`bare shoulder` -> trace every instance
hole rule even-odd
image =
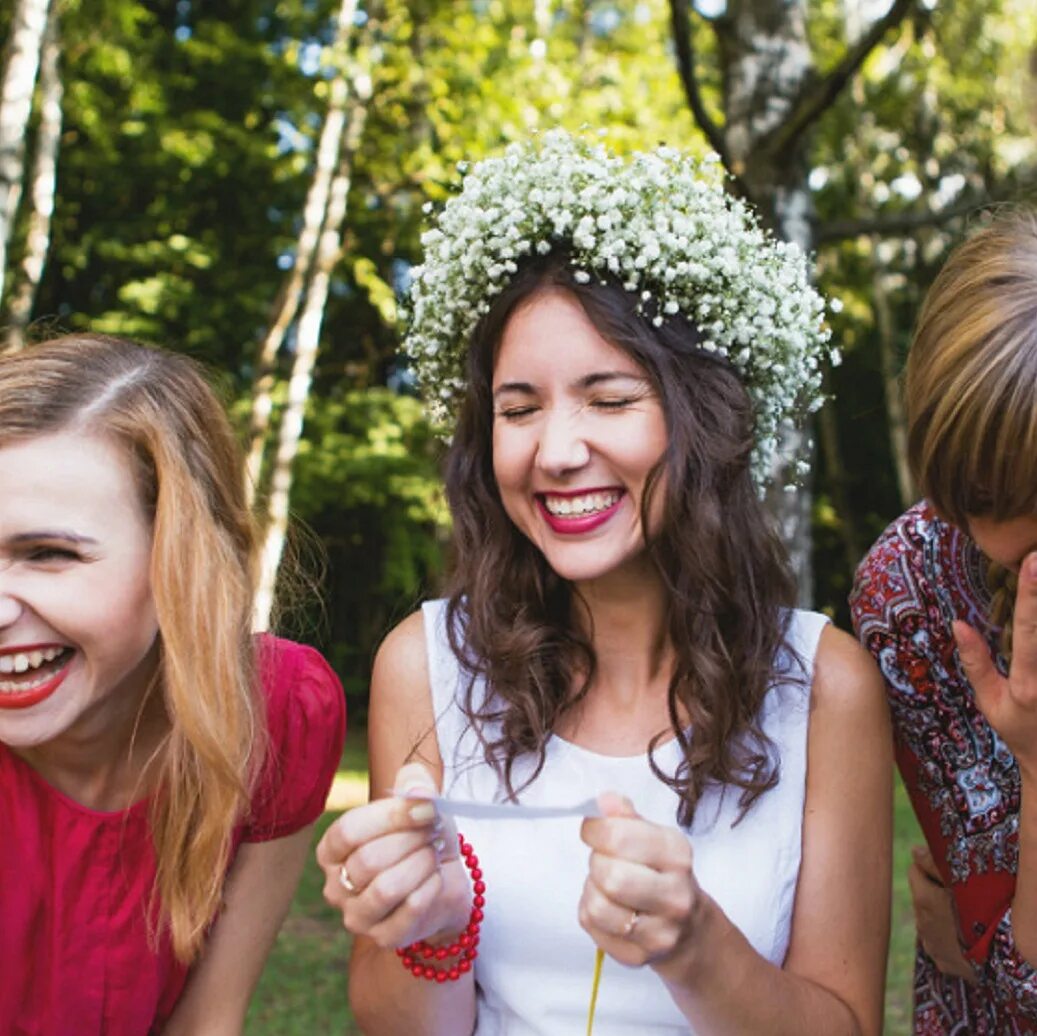
[[[372,795],[376,796],[391,786],[396,772],[404,763],[414,760],[426,763],[438,777],[441,765],[436,737],[423,614],[418,609],[391,630],[380,645],[374,660],[371,683],[368,728],[369,757]]]
[[[884,685],[876,663],[866,650],[849,634],[829,623],[822,632],[815,659],[812,693],[814,708],[835,712],[847,712],[858,715],[885,714],[887,706]]]
[[[417,687],[427,693],[429,688],[428,666],[424,618],[421,610],[417,610],[402,621],[389,632],[379,647],[375,657],[372,678],[372,693],[382,693],[382,684],[387,694],[407,693]]]

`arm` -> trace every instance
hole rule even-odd
[[[663,979],[676,1003],[697,1030],[721,1036],[766,1032],[775,1036],[856,1036],[880,1033],[889,918],[892,766],[888,717],[881,682],[873,664],[849,636],[829,628],[824,631],[816,660],[809,738],[802,860],[792,923],[792,936],[784,968],[763,960],[716,904],[695,885],[689,841],[678,831],[659,828],[651,839],[625,803],[602,803],[614,819],[586,821],[583,835],[592,848],[591,876],[581,907],[581,919],[599,945],[625,964],[649,963]],[[632,905],[651,917],[631,935],[619,935]],[[617,913],[616,901],[628,905]]]
[[[164,1036],[240,1036],[253,990],[291,902],[308,852],[313,829],[311,825],[289,836],[268,842],[242,844],[225,885],[225,904],[183,994],[163,1031]]]
[[[984,969],[985,975],[1006,1007],[1018,1017],[1037,1023],[1037,820],[1037,554],[1030,554],[1021,566],[1014,618],[1014,651],[1008,678],[997,673],[981,634],[963,622],[954,622],[954,632],[962,663],[974,689],[977,704],[992,727],[1012,751],[1019,768],[1021,797],[1018,825],[1018,860],[1015,890],[1011,906],[999,922]]]
[[[359,1027],[370,1036],[463,1036],[475,1028],[475,991],[472,973],[442,984],[416,978],[403,968],[394,948],[424,938],[448,937],[464,928],[471,908],[471,889],[448,825],[437,823],[412,801],[392,796],[387,789],[435,791],[443,779],[428,676],[422,614],[414,613],[389,634],[376,656],[372,678],[368,732],[371,802],[344,815],[329,828],[318,848],[318,859],[326,875],[324,897],[342,911],[345,926],[356,935],[349,967],[350,1001]],[[355,892],[349,893],[340,882],[340,869],[344,864]],[[435,848],[437,838],[445,843],[442,852]]]

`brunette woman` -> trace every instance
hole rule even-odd
[[[827,340],[802,256],[772,241],[706,171],[669,149],[627,160],[557,133],[474,167],[426,240],[426,262],[417,275],[408,348],[439,413],[457,414],[447,465],[456,564],[446,599],[428,603],[389,634],[375,660],[370,719],[372,802],[333,824],[319,847],[329,897],[357,937],[349,973],[353,1008],[365,1033],[568,1034],[585,1031],[596,947],[605,954],[595,1033],[877,1034],[881,1027],[888,891],[890,752],[880,681],[865,653],[817,614],[795,611],[788,564],[757,496],[779,423],[818,395],[818,360]],[[592,799],[591,818],[497,819],[491,807],[562,808]],[[463,814],[460,854],[448,817]]]

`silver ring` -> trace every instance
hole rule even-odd
[[[357,888],[349,877],[345,864],[341,864],[339,870],[339,882],[344,889],[350,894],[356,894]]]
[[[640,912],[636,909],[631,911],[631,915],[623,929],[622,934],[624,938],[631,936],[635,929],[641,917]]]

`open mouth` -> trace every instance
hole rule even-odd
[[[43,688],[54,680],[67,666],[74,652],[73,648],[53,645],[45,647],[13,652],[0,655],[0,698],[7,696],[17,697]]]
[[[621,490],[598,490],[582,494],[565,496],[548,493],[538,494],[546,511],[555,518],[582,518],[609,511],[623,495]]]

